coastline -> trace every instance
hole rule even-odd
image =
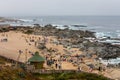
[[[44,56],[44,57],[46,56],[45,53],[51,54],[48,56],[54,56],[54,59],[58,59],[61,57],[58,55],[62,55],[62,68],[65,69],[70,69],[77,70],[78,64],[82,64],[81,66],[83,71],[89,72],[89,64],[98,64],[97,59],[97,58],[102,57],[104,58],[105,57],[104,54],[101,53],[104,51],[96,52],[100,48],[102,49],[103,47],[103,50],[106,49],[108,50],[108,48],[112,46],[109,44],[96,42],[95,38],[96,39],[93,33],[93,32],[88,31],[76,30],[62,29],[58,29],[54,27],[51,25],[47,25],[44,27],[39,26],[31,27],[24,27],[22,26],[18,27],[17,26],[15,31],[6,32],[4,33],[0,33],[1,34],[1,39],[7,38],[3,36],[2,35],[2,34],[6,35],[7,33],[8,41],[9,42],[4,42],[0,43],[2,48],[3,47],[7,48],[4,50],[8,49],[12,50],[14,52],[10,53],[9,54],[10,50],[8,53],[3,51],[4,49],[1,50],[2,52],[3,50],[2,55],[4,54],[5,56],[9,58],[10,57],[16,60],[18,55],[18,52],[20,50],[21,50],[25,53],[25,49],[28,48],[28,52],[29,52],[29,50],[34,53],[36,51],[40,51],[40,55]],[[36,47],[35,46],[33,42],[30,42],[30,40],[32,37],[35,41],[39,39],[40,39],[40,42],[43,42],[45,38],[46,40],[47,38],[47,44],[45,49],[39,49]],[[23,54],[22,55],[19,60],[23,62],[25,62],[25,54]],[[103,53],[107,54],[106,55],[107,58],[109,56],[108,51]],[[28,59],[31,57],[31,54],[28,53],[27,60]],[[81,58],[82,58],[84,62],[81,63]],[[67,58],[63,58],[67,56],[69,58],[65,59]],[[47,68],[51,68],[49,67],[45,65],[46,67]],[[116,50],[119,50],[117,47],[116,48]],[[119,56],[116,53],[117,57]],[[109,49],[111,52],[111,48]],[[110,56],[114,56],[114,54]],[[54,64],[53,67],[55,67]],[[69,67],[69,68],[67,67],[68,65]],[[114,45],[113,47],[115,48]],[[77,57],[79,56],[80,58]],[[12,45],[12,49],[11,47]],[[51,50],[52,48],[52,52]],[[15,54],[16,52],[17,54]],[[72,59],[72,63],[71,61]],[[14,37],[15,36],[17,37]],[[93,41],[92,39],[93,38]],[[48,52],[49,51],[51,52]],[[10,54],[12,55],[9,55]],[[56,56],[57,55],[59,56]],[[94,74],[94,71],[93,72]],[[96,71],[95,72],[96,74]],[[98,74],[98,71],[97,72]]]

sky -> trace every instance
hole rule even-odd
[[[117,16],[115,15],[120,15],[120,0],[0,0],[0,16],[53,16],[60,15],[58,16],[63,15],[74,15],[72,16],[79,15],[109,15],[107,16],[112,15]]]

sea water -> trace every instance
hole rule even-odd
[[[38,24],[43,25],[50,24],[55,25],[62,29],[67,28],[63,26],[65,25],[69,25],[67,26],[71,29],[80,30],[89,30],[95,32],[96,32],[96,37],[105,37],[120,38],[120,16],[28,16],[30,17],[26,16],[22,16],[24,17],[9,17],[12,18],[21,20],[24,22],[16,22],[18,23],[14,22],[6,22],[12,25],[26,25],[24,26],[29,25],[30,27],[30,25],[32,26],[34,24]],[[80,25],[84,25],[88,27],[75,27],[70,25],[77,25],[75,24]]]
[[[5,22],[5,24],[8,23],[6,24],[16,25],[29,26],[33,26],[33,24],[39,24],[43,26],[47,24],[51,24],[55,26],[58,26],[58,28],[64,29],[67,28],[63,26],[65,25],[68,25],[69,29],[80,30],[89,30],[97,33],[95,33],[95,34],[97,38],[106,37],[116,38],[120,39],[120,16],[37,16],[27,17],[29,16],[25,17],[27,16],[20,17],[16,17],[12,16],[14,17],[8,17],[11,18],[20,20],[23,22]],[[101,60],[102,63],[106,64],[110,63],[108,64],[116,64],[120,63],[120,58],[116,58],[116,59],[105,60]],[[80,25],[84,25],[88,27],[75,27],[70,25],[77,25],[75,24]],[[118,41],[113,40],[111,41],[107,40],[106,42],[114,42],[115,45],[116,43],[116,42],[120,44],[120,41],[116,40]]]
[[[104,60],[100,58],[100,60],[99,58],[100,62],[106,65],[111,64],[119,64],[120,62],[120,58],[113,59],[105,60]]]

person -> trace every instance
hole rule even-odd
[[[91,68],[89,68],[89,72],[92,72],[94,70]]]
[[[28,50],[29,49],[25,49],[26,54]]]
[[[27,53],[31,54],[33,52],[30,51]]]
[[[35,46],[37,46],[37,42],[35,40]]]
[[[58,65],[59,69],[61,69],[61,65],[59,63]]]
[[[23,54],[22,50],[19,50],[20,55],[22,52]]]
[[[48,60],[48,56],[46,54],[46,60]]]
[[[8,37],[8,34],[6,34],[6,37]]]
[[[56,62],[55,67],[57,70],[58,65]]]
[[[5,39],[1,39],[1,42],[7,42],[8,40],[6,37]]]
[[[81,71],[81,67],[79,65],[78,67],[78,71]]]
[[[40,40],[41,40],[40,36],[39,39]]]
[[[1,42],[3,42],[3,39],[1,39]]]
[[[98,70],[101,71],[101,67],[99,66]]]
[[[31,45],[31,43],[27,43],[30,45]]]

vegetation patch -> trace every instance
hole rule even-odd
[[[63,73],[55,74],[57,73],[47,74],[33,74],[34,76],[42,80],[111,80],[107,78],[101,75],[100,75],[89,73],[79,72],[81,73]]]

